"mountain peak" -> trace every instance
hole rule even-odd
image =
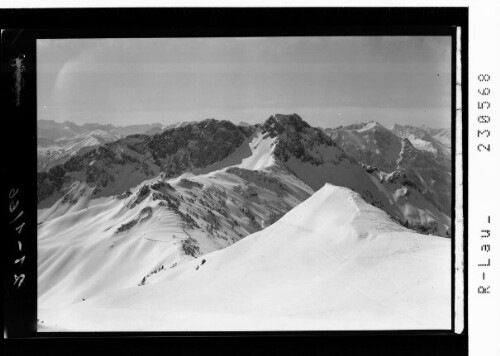
[[[294,131],[300,133],[306,129],[311,127],[308,123],[303,120],[299,115],[294,113],[285,115],[283,114],[276,114],[271,116],[267,119],[263,125],[263,129],[264,133],[268,132],[273,137],[277,135],[281,134],[286,131]]]
[[[388,130],[387,128],[378,122],[372,120],[362,125],[365,125],[361,127],[356,131],[361,132],[372,130]]]
[[[236,126],[233,122],[226,120],[219,120],[212,118],[208,118],[198,122],[188,122],[183,125],[178,126],[173,129],[181,129],[191,127],[196,127],[203,130],[207,129],[211,131],[216,131],[222,128],[225,129],[236,130]]]
[[[352,124],[340,127],[341,129],[357,131],[358,132],[372,131],[379,130],[388,130],[387,128],[378,122],[373,120],[370,120],[370,121],[359,123]]]

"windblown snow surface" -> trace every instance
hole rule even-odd
[[[308,330],[449,329],[451,321],[451,248],[449,239],[415,233],[394,222],[385,212],[367,203],[356,193],[346,188],[327,184],[268,227],[244,238],[229,247],[200,256],[171,269],[166,269],[148,279],[145,285],[136,285],[123,289],[110,289],[105,293],[60,308],[39,306],[39,319],[44,321],[44,330],[102,331],[147,330]],[[95,239],[81,237],[70,242],[75,246],[74,254],[66,257],[69,264],[76,258],[98,259],[91,250],[87,256],[77,256],[79,243],[100,243]],[[110,255],[106,258],[120,259],[122,264],[131,264],[130,271],[135,270],[134,258],[143,251],[125,249],[121,255]],[[102,219],[110,218],[116,211],[109,211]]]
[[[98,296],[105,292],[138,285],[145,276],[147,280],[154,273],[179,266],[187,260],[223,248],[248,235],[265,227],[313,194],[313,190],[295,176],[274,170],[272,174],[262,171],[273,165],[272,150],[274,139],[264,139],[260,133],[244,144],[248,149],[236,150],[234,156],[220,166],[227,166],[228,162],[239,163],[227,171],[228,167],[197,175],[190,173],[165,181],[160,177],[145,181],[132,189],[125,195],[91,199],[92,190],[85,183],[75,182],[69,192],[50,207],[38,210],[38,306],[42,309],[62,307]],[[191,217],[191,222],[182,219],[182,215]]]

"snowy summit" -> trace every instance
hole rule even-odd
[[[256,125],[240,125],[212,119],[160,128],[157,132],[135,134],[84,147],[62,163],[38,173],[38,312],[40,331],[86,331],[343,330],[446,329],[451,328],[451,264],[450,217],[448,213],[444,158],[412,143],[412,136],[402,137],[374,122],[325,130],[312,127],[297,114],[277,114]],[[100,136],[112,129],[102,126]]]

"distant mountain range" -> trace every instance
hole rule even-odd
[[[442,276],[421,275],[433,264],[427,264],[418,272],[422,251],[434,251],[444,262],[449,239],[451,224],[451,158],[446,131],[400,126],[390,130],[375,122],[325,129],[312,127],[297,114],[286,115],[274,114],[257,126],[210,119],[168,127],[150,126],[120,131],[110,125],[59,127],[38,139],[56,142],[74,137],[93,137],[98,129],[115,138],[75,150],[64,161],[38,173],[39,307],[50,310],[69,305],[86,320],[86,305],[99,309],[110,303],[120,305],[122,296],[134,306],[146,302],[130,295],[151,295],[141,288],[157,283],[167,299],[188,298],[197,293],[198,271],[209,270],[204,277],[222,287],[227,280],[215,271],[241,271],[256,289],[273,284],[268,281],[259,286],[258,279],[266,280],[265,273],[250,272],[259,261],[270,268],[269,278],[290,278],[272,262],[275,256],[280,265],[301,266],[305,281],[329,266],[328,258],[335,258],[332,265],[341,268],[341,260],[368,273],[376,254],[382,259],[377,268],[384,276],[389,269],[403,269],[407,253],[414,257],[415,270],[395,274],[391,291],[402,283],[429,278],[424,290],[444,304],[444,285],[434,290]],[[52,327],[71,328],[72,322],[49,312],[45,316]],[[182,280],[191,286],[179,294],[164,291]],[[240,301],[246,298],[244,288],[237,292],[229,288],[225,291]],[[428,328],[434,319],[425,313],[417,317]],[[342,276],[334,273],[323,281],[341,284]],[[104,321],[90,316],[89,325],[95,326]],[[103,295],[114,295],[109,301],[94,303]],[[283,304],[284,309],[296,307],[297,301]],[[380,298],[382,289],[374,289],[375,299]],[[353,252],[364,248],[372,247],[372,252]],[[68,129],[76,135],[61,136]],[[303,313],[320,313],[314,308]],[[131,294],[119,292],[127,287]],[[210,307],[203,309],[210,316]]]
[[[381,179],[386,173],[397,172],[404,175],[414,184],[416,189],[429,201],[447,216],[451,216],[451,142],[450,130],[441,129],[437,130],[407,126],[396,125],[390,130],[376,122],[371,121],[367,123],[345,126],[324,130],[334,141],[338,145],[359,162],[365,165],[370,173]]]
[[[37,120],[38,163],[37,168],[38,171],[45,171],[57,165],[62,164],[68,160],[74,154],[81,150],[85,151],[90,147],[92,147],[117,140],[133,134],[142,134],[151,135],[162,131],[168,128],[179,127],[188,123],[178,123],[166,126],[157,123],[155,124],[132,125],[126,126],[103,125],[95,123],[89,123],[80,125],[67,121],[61,123],[51,120]]]

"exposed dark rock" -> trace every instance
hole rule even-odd
[[[137,217],[123,224],[119,227],[117,229],[114,234],[119,234],[123,232],[129,231],[131,229],[136,225],[149,219],[152,215],[152,208],[150,207],[145,207],[145,208],[141,210]]]
[[[300,159],[301,161],[310,163],[315,165],[319,165],[324,163],[323,157],[310,149],[313,146],[321,145],[334,146],[333,140],[329,137],[319,128],[313,128],[297,114],[287,115],[276,114],[268,119],[262,126],[263,133],[274,137],[279,136],[274,151],[274,155],[279,161],[287,162],[290,157],[294,157]]]
[[[198,182],[186,179],[181,179],[179,183],[177,184],[180,186],[188,189],[197,188],[202,189],[204,185]]]
[[[196,257],[200,255],[200,249],[196,240],[190,237],[188,237],[182,241],[182,249],[186,255],[193,256],[191,257]]]
[[[88,186],[97,187],[94,191],[95,195],[118,194],[124,191],[116,191],[115,182],[123,180],[123,175],[137,176],[136,180],[131,180],[128,186],[119,185],[127,189],[136,185],[145,179],[151,178],[163,171],[164,178],[169,178],[197,168],[202,168],[221,160],[233,152],[253,132],[254,128],[250,127],[237,126],[228,121],[218,121],[211,118],[203,121],[182,126],[178,128],[168,129],[152,136],[140,134],[131,135],[117,141],[101,145],[83,153],[78,153],[62,165],[55,166],[47,172],[39,172],[37,179],[38,196],[36,201],[40,203],[55,193],[63,192],[71,183],[78,180],[87,182]]]

